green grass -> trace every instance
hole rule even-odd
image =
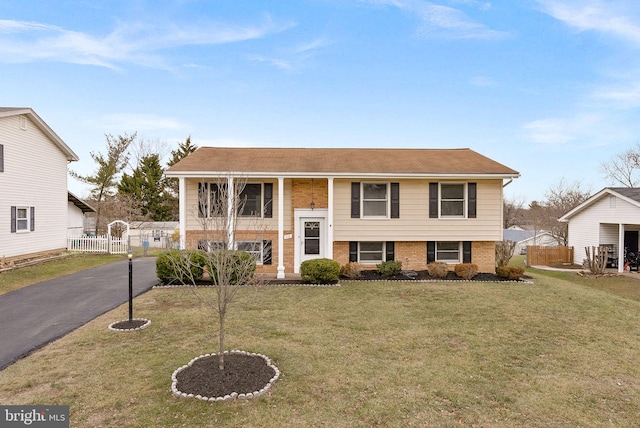
[[[152,319],[150,328],[132,333],[109,332],[107,324],[126,318],[126,304],[0,372],[0,404],[66,404],[71,406],[71,426],[208,427],[258,427],[481,426],[506,427],[589,426],[636,426],[640,412],[640,340],[640,301],[598,286],[598,281],[533,270],[534,284],[494,283],[431,283],[353,282],[336,288],[268,287],[240,292],[228,316],[227,348],[259,352],[269,356],[283,373],[267,395],[253,400],[222,403],[211,403],[173,397],[170,391],[170,373],[196,356],[216,350],[215,315],[202,308],[190,291],[175,288],[153,290],[135,299],[134,316]]]

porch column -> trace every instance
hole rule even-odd
[[[227,197],[228,199],[228,218],[227,225],[228,249],[233,251],[235,244],[235,233],[234,235],[235,216],[237,215],[234,195],[235,195],[234,180],[233,176],[229,175],[227,179],[227,183],[228,193]]]
[[[278,255],[277,278],[285,278],[284,255],[284,177],[278,177]]]
[[[186,214],[186,177],[179,177],[179,189],[178,187],[179,193],[179,248],[184,250],[186,247],[186,225],[187,221]]]
[[[334,180],[332,176],[327,179],[328,183],[328,215],[327,220],[328,224],[327,233],[327,248],[326,255],[328,259],[333,259],[333,253],[334,231],[333,225],[334,219]]]
[[[623,224],[619,224],[618,248],[618,273],[624,272],[624,267],[625,263],[624,256],[624,245],[625,225]]]

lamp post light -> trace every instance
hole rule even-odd
[[[133,300],[132,281],[133,277],[132,268],[132,262],[133,256],[131,248],[129,248],[128,251],[127,255],[129,263],[128,262],[129,268],[128,282],[129,292],[129,321],[132,321],[133,307]]]

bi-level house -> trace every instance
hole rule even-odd
[[[209,206],[222,179],[231,186],[239,179],[243,184],[241,196],[247,202],[238,219],[236,234],[230,241],[235,248],[249,250],[258,260],[258,272],[275,274],[282,279],[288,273],[298,273],[302,261],[315,258],[330,258],[343,265],[353,260],[373,269],[377,263],[389,260],[402,261],[404,269],[421,270],[432,261],[443,261],[452,265],[459,263],[476,263],[482,272],[495,272],[495,242],[502,239],[503,187],[519,176],[518,172],[470,149],[356,149],[328,148],[224,148],[202,147],[170,168],[165,175],[179,179],[181,247],[211,249],[211,243],[203,242],[202,217],[227,215]],[[242,231],[258,219],[266,226],[259,240]]]
[[[79,160],[77,156],[53,130],[30,108],[0,108],[0,258],[12,259],[36,256],[43,253],[65,251],[67,245],[69,198],[67,187],[68,162]]]

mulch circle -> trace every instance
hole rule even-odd
[[[134,318],[130,320],[129,319],[121,321],[115,322],[109,325],[109,330],[120,332],[124,332],[135,331],[141,330],[147,327],[151,324],[151,320],[140,318]]]
[[[193,359],[188,364],[177,369],[172,376],[172,393],[178,397],[193,398],[208,401],[222,401],[234,399],[247,399],[257,397],[264,394],[278,378],[280,374],[279,370],[272,364],[270,359],[263,355],[236,350],[224,352],[224,370],[220,370],[218,360],[218,354],[207,354]]]

